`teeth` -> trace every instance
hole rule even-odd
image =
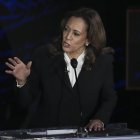
[[[64,43],[65,48],[66,47],[67,47],[71,46],[67,43]]]
[[[65,44],[65,46],[69,46],[69,44]]]

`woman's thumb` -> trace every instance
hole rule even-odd
[[[32,64],[32,61],[29,61],[27,64],[27,69],[30,69]]]

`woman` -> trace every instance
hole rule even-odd
[[[27,108],[29,112],[29,114],[25,124],[29,127],[37,127],[80,126],[84,126],[90,130],[101,131],[99,130],[104,130],[104,124],[108,123],[112,112],[116,103],[116,97],[115,92],[113,88],[113,72],[112,65],[113,57],[111,53],[112,49],[106,47],[106,37],[104,28],[101,19],[99,15],[95,10],[88,8],[82,8],[75,11],[69,12],[62,21],[61,25],[62,33],[58,39],[52,44],[41,48],[36,52],[32,60],[26,66],[18,57],[9,58],[9,62],[6,62],[6,65],[11,69],[5,72],[12,75],[16,78],[20,92],[19,96],[21,103],[22,107]],[[75,70],[71,65],[71,61],[72,57],[76,59],[78,63],[76,67],[76,74],[78,78],[75,77]]]

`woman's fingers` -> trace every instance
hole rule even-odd
[[[7,62],[5,63],[10,69],[14,70],[15,68],[16,67],[11,64]]]
[[[93,129],[95,131],[99,131],[103,130],[103,127],[101,125],[97,124],[93,125],[92,125],[90,129],[92,130]]]
[[[16,65],[17,65],[16,61],[14,59],[10,58],[9,57],[8,61],[15,66]]]
[[[23,63],[19,58],[15,57],[13,58],[8,58],[8,61],[10,62],[6,62],[6,65],[13,70],[17,64]]]
[[[15,75],[12,73],[14,72],[10,70],[6,70],[4,71],[8,74]]]
[[[15,58],[10,58],[9,57],[8,62],[4,63],[8,66],[9,69],[4,71],[8,74],[14,75],[13,76],[17,78],[15,79],[25,80],[27,76],[28,77],[30,73],[30,70],[32,62],[30,60],[27,65],[22,62],[18,57],[13,57]]]
[[[99,131],[104,130],[104,125],[102,121],[98,120],[90,120],[89,124],[86,126],[89,130],[90,131],[94,130],[95,131]]]
[[[23,63],[18,57],[14,57],[14,59],[16,62],[16,63],[20,64],[18,63]]]

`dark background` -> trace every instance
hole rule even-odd
[[[72,0],[5,0],[0,0],[0,130],[9,129],[15,129],[20,128],[20,125],[26,116],[26,112],[21,112],[18,107],[16,103],[15,92],[14,88],[15,86],[15,79],[11,76],[7,75],[4,71],[6,68],[5,63],[9,57],[16,56],[20,57],[25,63],[29,60],[32,53],[34,49],[46,43],[51,41],[59,32],[59,24],[65,12],[82,7],[88,7],[93,8],[98,11],[103,21],[106,30],[107,38],[107,46],[111,46],[115,49],[114,74],[115,88],[117,92],[118,98],[118,102],[111,119],[111,123],[122,122],[127,123],[129,128],[140,129],[140,89],[140,66],[138,66],[140,59],[138,52],[140,45],[140,28],[138,23],[140,23],[140,4],[139,0]],[[135,75],[135,79],[133,75]]]

